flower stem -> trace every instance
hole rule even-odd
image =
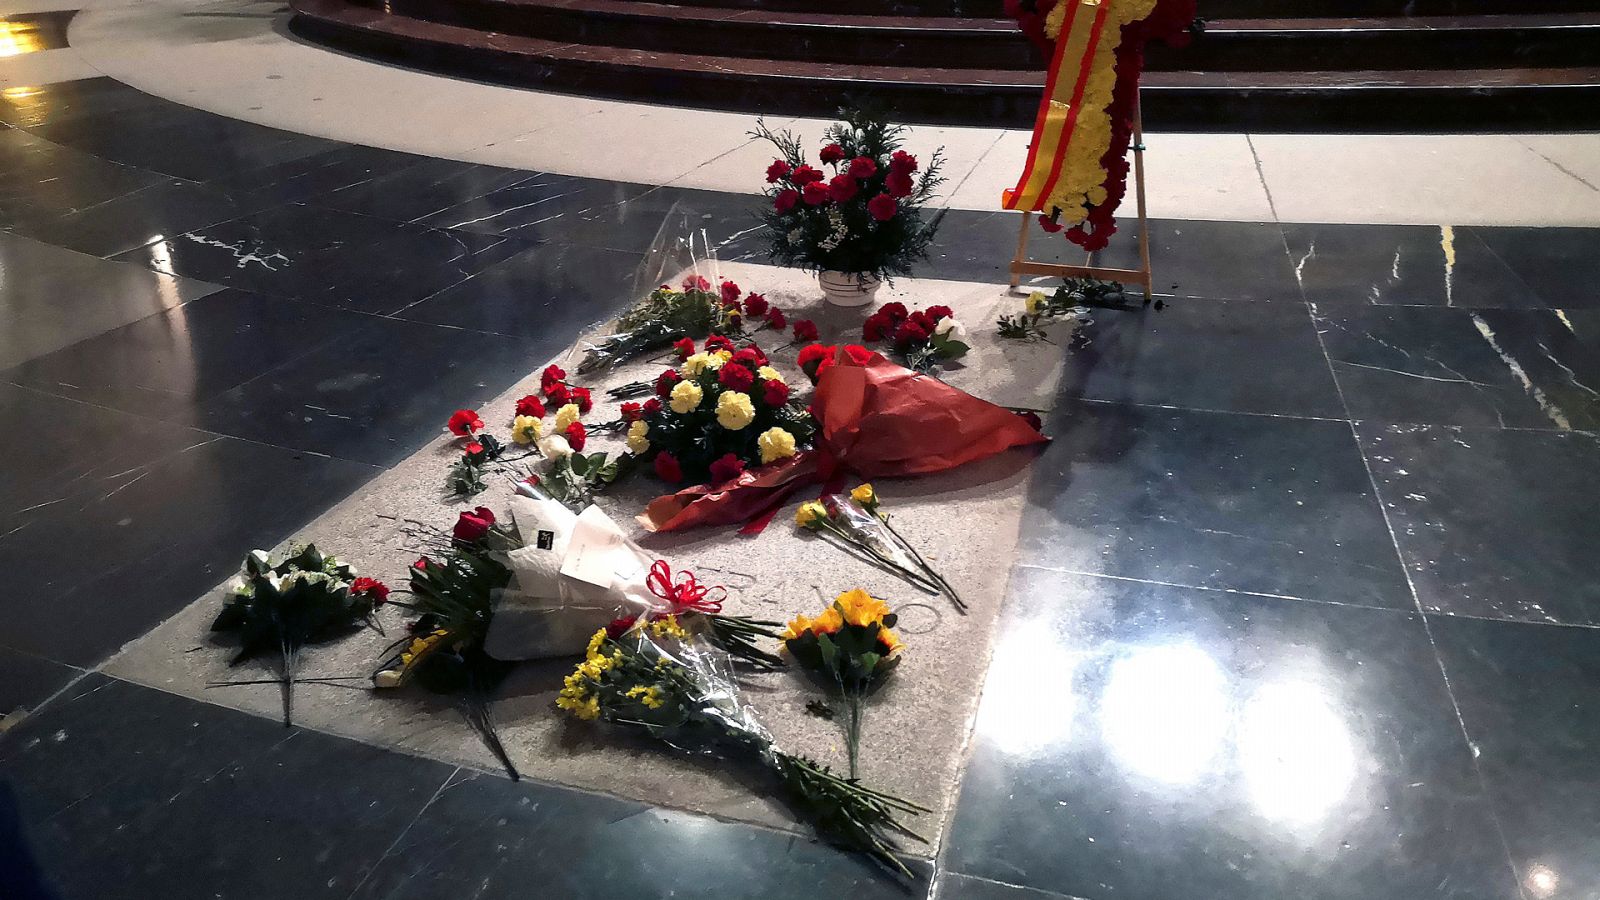
[[[879,518],[893,537],[907,550],[926,573],[940,585],[959,611],[965,614],[967,610],[967,606],[944,577],[933,569],[910,542],[905,539],[891,523],[889,516],[880,514]]]

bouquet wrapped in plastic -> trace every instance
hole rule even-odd
[[[817,384],[810,408],[819,425],[812,448],[758,469],[748,469],[728,481],[688,488],[654,499],[638,519],[647,530],[668,531],[704,525],[744,523],[747,534],[760,531],[787,497],[807,484],[841,482],[847,473],[867,478],[935,473],[992,456],[1010,448],[1042,443],[1049,440],[1023,417],[927,376],[920,375],[860,347],[842,347],[815,367]]]
[[[703,585],[688,571],[674,575],[667,561],[654,558],[628,539],[612,519],[592,504],[579,514],[524,484],[510,507],[523,545],[506,553],[512,581],[501,596],[484,644],[488,653],[497,659],[514,660],[569,656],[579,652],[592,632],[621,617],[648,620],[669,616],[705,618],[709,637],[738,659],[763,667],[780,665],[782,660],[754,643],[761,637],[777,638],[779,623],[722,614],[723,588]]]
[[[897,857],[899,836],[924,840],[898,819],[928,810],[836,774],[814,760],[782,751],[742,696],[733,677],[729,657],[700,630],[691,630],[671,616],[651,621],[623,620],[593,633],[585,658],[566,679],[556,705],[582,720],[600,720],[641,729],[679,749],[716,755],[725,760],[754,762],[769,771],[795,809],[826,839],[865,853],[903,875],[911,875]]]

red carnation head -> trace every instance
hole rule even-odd
[[[668,395],[676,384],[681,381],[681,377],[677,370],[673,369],[668,369],[663,371],[656,381],[655,389],[658,396],[664,397]]]
[[[891,155],[890,166],[890,171],[909,175],[918,170],[918,163],[916,157],[901,150],[897,150]]]
[[[886,332],[894,327],[891,319],[880,311],[868,317],[863,324],[862,339],[867,342],[874,342],[883,340],[886,336]]]
[[[786,213],[795,207],[801,198],[800,192],[794,189],[783,189],[775,195],[773,201],[774,209],[779,213]]]
[[[819,157],[822,163],[827,164],[835,164],[841,161],[845,158],[845,153],[842,147],[836,143],[830,143],[822,148],[819,153]]]
[[[607,637],[612,640],[616,640],[631,629],[632,629],[637,620],[637,616],[625,616],[614,619],[606,625],[606,629]]]
[[[767,314],[767,321],[770,327],[781,331],[787,327],[787,322],[786,315],[781,310],[776,307],[771,307]]]
[[[545,392],[549,405],[558,408],[572,401],[572,396],[571,391],[565,384],[555,384]]]
[[[797,362],[802,371],[814,382],[817,378],[823,365],[833,359],[836,347],[814,343],[802,349],[798,355]]]
[[[884,193],[876,196],[869,200],[867,206],[869,213],[875,221],[886,222],[894,218],[898,211],[898,204],[894,197]]]
[[[450,417],[447,423],[448,430],[455,435],[463,437],[468,436],[483,428],[483,423],[476,410],[466,409],[458,409]]]
[[[836,202],[843,203],[855,197],[859,190],[859,185],[856,179],[846,173],[841,173],[829,181],[827,191],[829,197]]]
[[[814,341],[818,339],[819,335],[818,327],[812,320],[804,319],[793,322],[793,333],[796,341]]]
[[[544,369],[541,375],[541,387],[542,391],[548,394],[552,387],[561,383],[566,379],[567,373],[560,367],[556,365],[550,365]]]
[[[885,304],[879,308],[878,313],[884,315],[897,324],[901,320],[905,319],[908,314],[906,306],[900,302],[896,301]]]
[[[847,171],[852,178],[859,179],[866,179],[877,173],[878,167],[875,161],[869,157],[859,156],[850,161]]]
[[[780,159],[776,159],[768,167],[766,173],[766,179],[768,183],[775,183],[791,173],[792,168],[787,161]]]
[[[953,317],[953,312],[952,308],[946,305],[935,305],[927,308],[927,317],[936,325],[941,319]]]
[[[704,348],[707,353],[718,352],[724,350],[732,352],[734,348],[732,341],[727,337],[723,335],[712,335],[707,338],[704,343]]]
[[[908,320],[930,334],[936,322],[926,310],[918,310],[909,315]]]
[[[664,481],[671,483],[677,483],[683,481],[683,474],[681,466],[677,459],[669,452],[662,450],[655,455],[653,466],[657,477]]]
[[[891,171],[885,179],[885,191],[891,198],[903,198],[908,196],[913,192],[914,186],[911,176],[907,174]]]
[[[574,452],[582,452],[586,443],[587,431],[582,422],[573,421],[565,430],[565,437]]]
[[[745,462],[733,453],[727,453],[710,464],[710,478],[712,484],[721,483],[736,478],[744,471]]]
[[[1064,225],[1048,214],[1041,214],[1038,219],[1041,228],[1048,233],[1056,233],[1063,230]]]
[[[725,388],[743,393],[748,392],[755,381],[753,371],[740,364],[730,362],[718,369],[718,381]]]
[[[844,348],[846,355],[851,361],[860,366],[865,366],[871,361],[874,356],[874,352],[867,348],[859,345],[846,345]]]
[[[779,407],[785,404],[788,400],[790,393],[788,385],[781,381],[775,380],[763,381],[763,400],[768,407]]]
[[[390,593],[390,589],[380,581],[367,577],[359,577],[353,580],[349,590],[351,594],[364,596],[375,606],[383,604],[387,599]]]
[[[791,181],[795,184],[802,187],[809,184],[821,181],[825,176],[822,171],[808,165],[802,165],[792,170]]]
[[[495,516],[489,508],[480,506],[473,510],[461,512],[452,531],[453,538],[464,543],[474,543],[486,537],[495,522]]]
[[[681,285],[683,291],[709,291],[711,287],[711,282],[705,277],[700,275],[692,274],[685,277]]]
[[[633,402],[624,402],[620,408],[620,414],[623,421],[630,423],[642,419],[643,415],[643,409],[641,404]]]
[[[816,206],[827,204],[830,195],[828,187],[820,183],[813,182],[806,185],[802,192],[802,198],[807,205]]]
[[[572,387],[570,390],[570,401],[577,404],[581,413],[586,414],[590,412],[592,408],[592,398],[590,389],[586,387]]]
[[[692,338],[684,337],[676,341],[673,346],[680,361],[686,358],[696,352],[696,348],[695,343]]]
[[[656,397],[650,397],[642,404],[642,411],[645,416],[652,416],[658,414],[662,408],[662,403],[660,399]]]
[[[743,292],[738,285],[730,280],[724,280],[720,286],[720,293],[722,301],[724,305],[737,305]]]
[[[760,294],[752,293],[745,298],[744,305],[744,309],[747,314],[753,317],[757,317],[765,315],[769,308],[769,304],[764,295]]]
[[[476,440],[472,440],[463,447],[464,455],[469,458],[474,457],[484,452],[484,445]]]
[[[546,415],[546,409],[544,403],[535,395],[527,395],[517,401],[516,406],[516,416],[529,416],[540,418]]]
[[[915,321],[909,319],[900,324],[894,333],[894,342],[897,348],[904,349],[913,345],[927,341],[930,333]]]
[[[731,362],[747,366],[754,369],[767,364],[768,360],[759,347],[749,346],[737,350],[733,356]]]

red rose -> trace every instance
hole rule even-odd
[[[718,373],[718,381],[724,387],[730,390],[740,392],[748,392],[754,381],[754,375],[750,369],[744,366],[730,362],[721,367]]]
[[[744,471],[745,465],[743,461],[733,453],[727,453],[710,464],[710,479],[713,484],[721,483],[737,477]]]
[[[892,327],[892,321],[880,311],[868,317],[863,324],[862,335],[863,340],[867,342],[876,342],[884,339],[886,330]]]
[[[804,319],[795,321],[793,325],[793,333],[796,341],[814,341],[818,339],[819,333],[817,325],[811,320]]]
[[[1043,423],[1041,419],[1036,413],[1031,411],[1020,410],[1016,413],[1027,422],[1036,431],[1042,432]]]
[[[567,377],[567,373],[557,365],[552,365],[545,368],[541,374],[541,387],[544,392],[548,393],[554,385],[560,384]]]
[[[484,446],[479,442],[474,440],[466,444],[463,449],[465,456],[470,457],[478,455],[484,451]]]
[[[670,452],[661,451],[654,457],[654,471],[658,478],[669,483],[677,483],[683,481],[683,473],[680,464]]]
[[[546,415],[546,409],[544,403],[535,395],[527,395],[517,401],[516,406],[516,416],[529,416],[540,418]]]
[[[683,291],[709,291],[711,286],[709,280],[703,276],[691,274],[684,279],[681,286]]]
[[[800,192],[794,189],[783,189],[776,194],[773,201],[774,209],[779,213],[785,213],[794,208],[801,198]]]
[[[724,305],[737,305],[738,302],[743,292],[735,283],[730,280],[724,280],[720,286],[720,292],[722,301]]]
[[[550,406],[558,408],[572,401],[571,391],[565,384],[555,384],[546,391],[546,396]]]
[[[574,421],[565,430],[566,439],[574,452],[581,452],[586,444],[587,432],[583,423]]]
[[[901,320],[905,319],[908,313],[907,309],[903,303],[896,301],[882,305],[878,311],[878,313],[886,316],[897,324]]]
[[[412,568],[419,570],[424,570],[428,569],[432,562],[425,556],[422,556],[412,564]]]
[[[586,414],[590,412],[592,408],[592,398],[590,389],[586,387],[572,387],[570,390],[570,401],[577,404],[581,413]]]
[[[945,318],[953,317],[953,311],[948,305],[935,305],[927,308],[927,317],[935,324]]]
[[[629,402],[624,402],[620,408],[620,412],[622,420],[629,423],[642,419],[643,415],[643,408],[639,403]]]
[[[789,163],[781,159],[777,159],[767,168],[766,175],[766,179],[768,183],[775,183],[791,173],[792,169]]]
[[[679,359],[682,360],[696,352],[695,342],[690,337],[684,337],[676,341],[673,345]]]
[[[814,382],[823,363],[832,359],[836,351],[836,347],[815,343],[807,346],[800,351],[797,358],[798,365]]]
[[[802,191],[802,198],[807,205],[818,206],[827,203],[829,199],[829,188],[819,183],[808,183]]]
[[[384,584],[376,579],[365,577],[358,577],[353,581],[349,590],[350,594],[367,596],[375,607],[386,602],[390,589]]]
[[[885,180],[885,189],[888,195],[893,198],[903,198],[908,196],[912,193],[914,188],[912,178],[907,174],[891,171]]]
[[[769,304],[764,295],[752,293],[745,298],[744,307],[746,313],[751,316],[764,316],[769,308]]]
[[[827,190],[828,196],[836,202],[844,203],[855,197],[859,189],[859,185],[856,179],[846,173],[837,175],[829,182]]]
[[[781,331],[787,327],[787,321],[786,316],[779,308],[773,307],[767,312],[767,321],[770,327]]]
[[[734,351],[734,345],[730,339],[722,335],[712,335],[705,340],[704,347],[706,352],[711,353],[726,350],[730,352]]]
[[[466,409],[459,409],[450,416],[447,424],[448,430],[453,434],[464,437],[470,435],[484,427],[483,423],[476,410]]]
[[[474,543],[485,537],[495,522],[495,516],[489,508],[480,506],[473,510],[461,512],[452,532],[453,539],[466,543]]]
[[[781,381],[775,380],[768,380],[763,383],[764,394],[763,399],[766,404],[771,407],[779,407],[785,404],[789,398],[790,392],[788,385]]]
[[[859,156],[850,161],[847,171],[850,176],[856,179],[866,179],[877,173],[878,167],[874,160],[865,156]]]
[[[673,369],[668,369],[663,371],[656,381],[655,390],[658,396],[664,397],[671,393],[671,389],[682,379],[677,370]]]
[[[845,158],[845,151],[836,143],[830,143],[822,148],[818,156],[823,164],[835,164],[841,161]]]
[[[1041,214],[1038,220],[1041,228],[1048,233],[1053,233],[1060,232],[1064,227],[1063,223],[1055,220],[1052,216]]]
[[[874,220],[881,222],[889,221],[897,214],[898,206],[894,197],[886,193],[880,194],[868,201],[867,207],[870,214]]]
[[[659,398],[651,397],[646,400],[642,407],[642,411],[645,416],[652,416],[658,414],[662,408],[662,404]]]
[[[897,328],[893,338],[897,347],[903,349],[909,346],[927,341],[929,335],[926,329],[920,326],[916,321],[908,319]]]
[[[819,182],[825,177],[822,171],[808,165],[802,165],[792,170],[791,181],[798,186],[803,187],[808,184]]]
[[[891,172],[907,174],[917,171],[918,165],[916,157],[903,151],[896,151],[891,155],[890,166]]]
[[[844,349],[848,358],[858,365],[864,366],[870,362],[875,355],[874,352],[867,348],[859,345],[846,345]]]
[[[632,629],[637,620],[637,616],[624,616],[612,620],[606,627],[607,637],[612,640],[616,640],[628,631]]]

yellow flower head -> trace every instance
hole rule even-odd
[[[1034,291],[1026,298],[1025,305],[1026,312],[1030,315],[1037,315],[1044,307],[1047,302],[1047,296],[1041,291]]]
[[[703,397],[703,392],[699,385],[691,381],[681,381],[672,388],[669,403],[670,407],[675,413],[686,414],[698,408]]]
[[[642,420],[637,420],[629,424],[626,443],[628,451],[636,455],[641,455],[649,450],[650,442],[647,437],[649,429],[648,423]]]
[[[751,399],[747,394],[736,391],[725,391],[719,397],[716,411],[718,424],[731,431],[741,430],[749,425],[755,417],[755,411]]]
[[[580,420],[581,412],[576,403],[568,403],[559,408],[555,416],[555,429],[560,432],[564,432],[570,425]]]
[[[721,349],[712,354],[718,362],[711,367],[719,369],[721,365],[732,359],[733,355],[732,351],[725,349]]]
[[[512,437],[515,442],[522,445],[532,444],[542,435],[543,427],[542,420],[536,417],[520,415],[514,418],[512,429]]]
[[[653,635],[657,637],[669,636],[681,640],[688,640],[690,635],[679,623],[677,617],[669,615],[656,620],[650,624],[649,628]]]
[[[589,641],[586,650],[586,658],[593,658],[597,656],[600,649],[607,637],[607,629],[601,628],[595,632]]]
[[[819,528],[821,523],[829,518],[826,507],[820,501],[808,501],[800,506],[796,515],[796,522],[799,526],[809,528]]]
[[[844,621],[843,617],[835,607],[830,607],[820,615],[811,621],[811,631],[815,634],[833,634],[837,632],[843,627]]]
[[[780,372],[769,366],[760,366],[757,371],[757,377],[763,381],[777,381],[781,383],[785,381]]]
[[[680,372],[685,379],[692,379],[698,376],[707,368],[711,358],[710,354],[703,352],[698,352],[687,357],[681,365]]]
[[[890,657],[898,654],[905,645],[889,628],[881,628],[878,635],[878,640],[882,651],[881,656]]]
[[[876,508],[878,501],[871,483],[865,483],[852,490],[850,496],[857,503],[870,511]]]
[[[841,594],[835,599],[835,606],[840,612],[845,621],[857,626],[865,626],[881,620],[891,612],[887,604],[860,589],[855,589]]]
[[[776,460],[794,456],[796,452],[796,442],[794,436],[783,428],[773,427],[762,433],[758,438],[757,442],[760,458],[763,464],[771,463]]]
[[[787,626],[780,636],[782,640],[787,641],[797,638],[811,630],[812,620],[804,615],[797,615]]]

